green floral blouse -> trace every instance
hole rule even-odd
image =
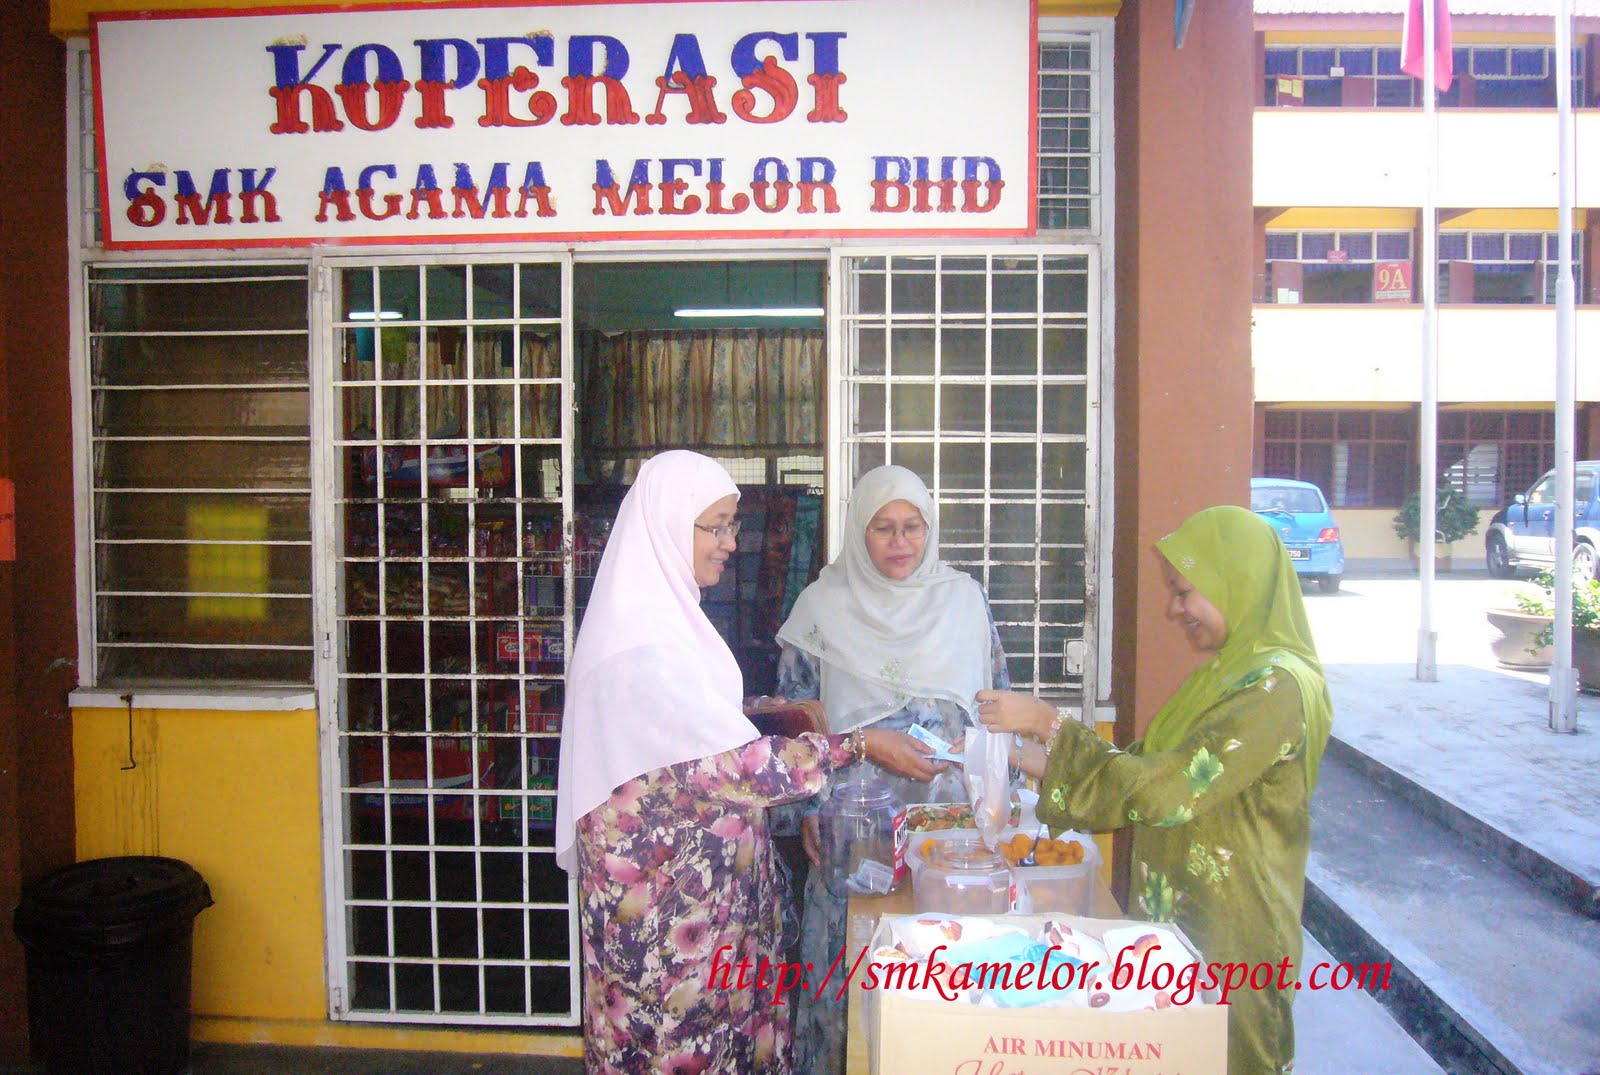
[[[1299,688],[1292,676],[1268,667],[1250,675],[1198,720],[1178,747],[1146,757],[1141,740],[1120,751],[1083,724],[1066,722],[1052,747],[1037,815],[1050,826],[1100,831],[1134,825],[1129,916],[1178,923],[1208,961],[1277,963],[1286,957],[1297,968],[1301,954],[1301,911],[1310,828],[1308,779],[1301,758],[1307,735]],[[1230,994],[1229,1071],[1244,1073],[1292,1071],[1293,1059],[1292,988],[1281,992],[1274,987],[1259,992],[1246,988]]]

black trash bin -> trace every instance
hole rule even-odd
[[[193,921],[198,913],[213,903],[207,884],[193,867],[174,858],[130,856],[91,860],[58,870],[25,887],[12,926],[26,949],[31,1029],[36,1052],[51,1075],[116,1072],[131,1075],[168,1075],[186,1070],[189,1058]]]

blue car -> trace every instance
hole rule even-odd
[[[1322,491],[1313,483],[1281,478],[1252,478],[1251,483],[1251,509],[1268,520],[1280,534],[1295,568],[1302,579],[1314,578],[1323,593],[1335,593],[1339,589],[1345,567],[1345,558],[1339,528],[1332,515]]]
[[[1555,531],[1556,471],[1548,471],[1524,494],[1517,494],[1512,502],[1493,515],[1485,536],[1487,568],[1494,578],[1512,578],[1521,567],[1554,571],[1556,550]],[[1600,460],[1584,460],[1575,462],[1574,525],[1572,568],[1575,581],[1586,581],[1596,578],[1600,557]]]

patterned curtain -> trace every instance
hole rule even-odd
[[[677,447],[734,447],[751,450],[820,445],[824,337],[821,329],[707,329],[687,331],[647,330],[608,334],[582,331],[579,336],[584,446],[592,450],[658,450]]]

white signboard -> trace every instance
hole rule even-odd
[[[776,0],[769,2],[503,4],[97,17],[92,30],[106,245],[121,248],[728,237],[947,235],[1016,236],[1034,232],[1035,0]]]

